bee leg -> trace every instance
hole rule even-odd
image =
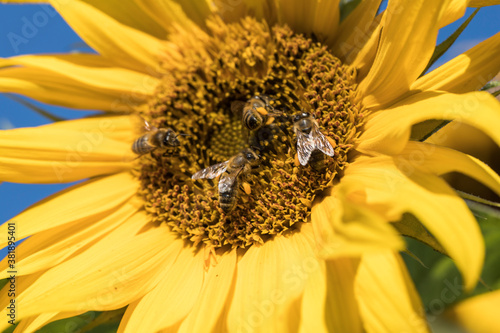
[[[178,151],[174,149],[168,149],[163,153],[163,157],[178,157],[180,155],[179,151]]]

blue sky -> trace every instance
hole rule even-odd
[[[46,5],[0,5],[0,57],[6,57],[24,54],[47,53],[64,53],[77,50],[87,50],[83,42],[51,7]],[[67,186],[67,184],[47,185],[34,185],[2,183],[0,187],[0,197],[2,204],[0,212],[0,223],[10,219],[27,207],[50,194],[54,193]],[[469,27],[462,35],[457,43],[440,63],[453,57],[481,41],[500,31],[500,6],[494,6],[481,10]],[[4,129],[42,125],[51,122],[30,110],[0,94],[0,128]],[[77,118],[87,114],[89,112],[70,110],[37,104],[64,118]],[[444,38],[457,26],[456,22],[452,27],[446,27],[440,32],[439,41]]]

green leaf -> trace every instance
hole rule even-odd
[[[500,87],[500,81],[491,81],[487,83],[481,90],[486,90],[497,87]]]
[[[44,326],[44,327],[37,331],[37,333],[75,333],[80,332],[83,327],[94,321],[99,314],[99,312],[90,311],[78,316],[68,318],[55,321]]]
[[[443,254],[446,254],[446,252],[439,242],[434,238],[420,222],[418,219],[411,214],[405,213],[401,221],[392,224],[400,234],[417,240],[425,244],[435,250]]]
[[[115,333],[117,330],[126,308],[122,308],[117,310],[111,311],[99,312],[91,311],[78,316],[59,320],[48,324],[36,332],[39,333]]]
[[[500,203],[493,202],[461,191],[457,191],[458,195],[464,199],[471,210],[475,214],[476,213],[481,214],[484,218],[496,221],[499,221],[500,217]]]
[[[7,328],[3,331],[1,332],[4,333],[12,333],[15,329],[17,326],[17,322],[16,324],[11,326]]]
[[[434,63],[449,49],[475,16],[479,10],[479,7],[465,21],[444,41],[436,47],[432,56],[424,71],[422,72],[421,76],[423,76]],[[431,119],[417,124],[412,127],[411,135],[411,139],[417,141],[424,141],[439,130],[449,123],[451,121],[443,120]]]
[[[465,29],[480,9],[478,7],[467,19],[467,20],[462,23],[459,28],[458,28],[444,41],[436,47],[432,56],[427,66],[423,72],[422,72],[421,76],[425,74],[427,71],[446,51],[453,45],[456,40]]]
[[[126,308],[122,308],[117,310],[111,311],[102,312],[97,318],[88,324],[79,331],[79,333],[113,333],[117,330]]]
[[[459,196],[466,197],[465,201],[474,215],[481,229],[485,244],[486,254],[480,282],[472,293],[466,294],[462,287],[462,278],[452,260],[446,256],[435,251],[425,244],[414,239],[407,239],[407,248],[426,265],[431,268],[428,269],[409,257],[404,257],[405,262],[418,290],[427,313],[428,321],[438,320],[438,315],[442,313],[445,308],[463,299],[492,290],[500,289],[500,204],[489,201],[460,192]]]
[[[6,277],[5,279],[1,279],[0,282],[0,289],[4,287],[8,282],[8,280]]]

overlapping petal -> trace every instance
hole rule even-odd
[[[327,260],[326,265],[327,271],[326,275],[328,286],[326,298],[325,318],[330,332],[363,332],[362,318],[359,309],[359,304],[355,296],[355,285],[356,277],[360,262],[359,258],[340,258],[332,260]]]
[[[328,45],[333,43],[338,26],[340,14],[339,7],[339,0],[331,0],[327,1],[317,0],[308,1],[296,0],[292,0],[285,3],[280,3],[278,10],[278,15],[284,23],[288,24],[294,31],[302,33],[313,33],[320,40]]]
[[[340,193],[336,191],[332,194],[313,206],[311,218],[318,250],[321,257],[328,258],[336,258],[348,256],[359,256],[366,252],[384,251],[390,249],[396,251],[404,249],[404,243],[394,229],[387,223],[386,219],[373,211],[348,198],[345,193]]]
[[[61,75],[50,73],[44,70],[19,67],[14,67],[1,70],[0,84],[0,92],[15,92],[45,103],[72,108],[91,110],[102,110],[125,111],[130,112],[132,107],[137,106],[143,102],[135,100],[132,97],[123,99],[117,97],[116,93],[105,92],[70,79],[61,82]]]
[[[494,5],[498,5],[500,4],[500,0],[469,0],[468,6],[471,7],[482,7]]]
[[[157,69],[159,56],[162,48],[162,41],[148,34],[121,23],[97,6],[87,2],[78,0],[69,1],[64,3],[56,0],[51,0],[50,3],[84,41],[102,56],[114,64],[152,75],[153,76],[158,76]]]
[[[94,179],[71,187],[55,194],[37,203],[21,213],[9,221],[0,226],[0,232],[7,233],[8,224],[11,223],[18,225],[17,238],[22,239],[31,235],[63,225],[76,222],[98,216],[102,217],[111,213],[137,193],[139,183],[127,172],[114,175]],[[7,244],[7,239],[1,241],[0,246],[4,248]]]
[[[429,73],[419,78],[413,82],[407,95],[413,94],[421,91],[434,90],[439,90],[454,93],[464,93],[480,89],[500,71],[500,63],[497,56],[500,48],[500,32],[478,44],[469,50],[461,54]]]
[[[190,2],[175,0],[165,0],[161,1],[147,0],[136,0],[135,2],[147,13],[153,18],[155,22],[163,27],[166,32],[176,27],[181,26],[188,30],[195,24],[199,26],[204,27],[207,19],[212,12],[209,1],[203,0],[190,1]]]
[[[449,4],[450,0],[437,2],[428,0],[408,1],[395,1],[389,2],[385,12],[384,25],[381,35],[380,43],[374,63],[367,76],[359,85],[359,94],[367,108],[377,108],[390,102],[408,90],[411,84],[424,70],[433,52],[439,27],[433,22],[438,22]]]
[[[435,174],[440,175],[455,171],[473,178],[482,183],[500,195],[500,177],[486,164],[472,156],[447,148],[420,142],[409,142],[403,151],[394,159],[398,167],[408,173],[415,169]]]
[[[179,332],[184,333],[213,331],[217,324],[221,317],[224,321],[223,311],[230,301],[230,292],[234,287],[234,277],[236,273],[237,257],[237,251],[230,251],[218,257],[215,267],[210,267],[203,281],[203,287],[196,302],[188,315],[179,328]]]
[[[20,316],[27,317],[41,313],[89,310],[108,310],[120,308],[141,297],[153,288],[158,283],[165,264],[172,261],[177,256],[179,248],[175,246],[174,235],[166,228],[151,228],[146,231],[140,232],[150,221],[145,213],[139,213],[130,218],[129,223],[123,224],[108,235],[86,250],[70,259],[45,272],[18,295],[16,302],[23,310]],[[63,296],[71,293],[71,297]]]
[[[500,290],[496,290],[478,296],[472,297],[459,303],[451,308],[445,313],[448,318],[452,319],[470,332],[475,333],[494,333],[500,331],[500,322],[498,319],[498,310],[500,307]]]
[[[359,51],[364,48],[374,29],[377,25],[377,21],[374,20],[381,2],[381,0],[367,0],[361,2],[345,20],[340,23],[336,37],[335,43],[332,48],[335,54],[336,54],[342,59],[350,63],[349,59],[354,57]],[[352,53],[353,55],[349,57]]]
[[[362,203],[384,215],[386,220],[393,221],[399,220],[404,212],[409,212],[416,216],[427,229],[434,235],[457,265],[464,277],[466,289],[470,289],[475,285],[480,274],[484,258],[484,243],[477,223],[467,206],[445,182],[437,176],[423,172],[417,169],[409,170],[400,170],[391,157],[374,157],[361,159],[350,165],[340,184],[351,197],[355,197]]]
[[[14,72],[11,67],[20,66],[25,72],[29,73],[29,69],[37,69],[37,73],[43,77],[48,76],[58,77],[57,81],[63,84],[71,80],[76,86],[80,85],[90,90],[100,91],[104,95],[114,95],[116,99],[120,99],[123,95],[127,95],[132,102],[136,103],[145,102],[148,98],[152,96],[159,82],[159,80],[153,76],[120,67],[115,66],[108,60],[100,56],[92,54],[65,54],[63,55],[38,55],[34,56],[30,55],[7,58],[0,59],[0,68],[11,68],[10,74]],[[9,76],[1,76],[7,78]]]
[[[273,241],[268,241],[261,246],[252,246],[238,262],[235,289],[227,321],[228,331],[250,330],[256,332],[278,332],[287,331],[293,327],[294,323],[299,318],[292,311],[299,300],[309,276],[315,269],[319,269],[318,261],[313,250],[313,239],[312,230],[309,225],[304,225],[299,233],[295,233],[287,237],[276,237]]]
[[[137,211],[140,206],[139,202],[127,202],[102,218],[101,216],[92,216],[87,219],[83,219],[78,222],[66,224],[43,231],[35,234],[19,245],[16,249],[16,264],[23,269],[18,272],[18,276],[30,274],[55,266],[88,247],[107,234],[128,220]],[[0,263],[1,278],[5,278],[9,277],[8,257]]]
[[[55,313],[45,313],[22,320],[16,327],[13,333],[30,333],[34,332],[38,330],[46,324],[59,320],[76,316],[80,315],[83,312],[67,312],[59,313],[53,312]]]
[[[430,119],[438,119],[455,120],[459,123],[463,122],[471,125],[481,130],[487,134],[500,145],[500,133],[498,129],[500,122],[500,103],[487,92],[474,92],[458,95],[448,93],[427,91],[411,96],[396,104],[389,109],[373,114],[367,119],[365,132],[360,136],[358,149],[365,152],[376,152],[386,154],[397,154],[405,147],[410,137],[411,125]]]
[[[129,117],[109,117],[96,117],[87,119],[70,121],[33,128],[24,128],[5,131],[0,131],[0,180],[5,181],[24,183],[57,183],[74,181],[96,176],[120,172],[129,169],[134,156],[131,150],[131,146],[134,135],[131,122]],[[38,172],[31,172],[34,168]],[[129,134],[126,139],[124,134]]]
[[[154,289],[148,292],[145,296],[130,304],[120,325],[118,332],[138,332],[142,331],[151,332],[155,332],[176,325],[189,314],[200,294],[205,276],[204,271],[204,252],[193,248],[184,248],[182,240],[177,240],[169,239],[170,246],[175,249],[174,256],[162,266],[159,282]]]
[[[369,333],[404,332],[429,332],[418,294],[402,260],[399,255],[391,252],[368,254],[362,257],[355,282],[355,289],[365,330]]]
[[[126,125],[103,135],[82,162],[64,173],[60,181],[70,181],[118,172],[122,173],[85,182],[39,203],[13,219],[21,226],[18,238],[34,235],[19,247],[19,262],[25,269],[18,301],[23,307],[21,328],[32,331],[46,322],[74,314],[83,309],[109,310],[129,305],[118,331],[122,332],[163,331],[204,332],[211,329],[223,331],[299,331],[380,332],[397,331],[428,332],[418,296],[400,257],[394,253],[405,245],[388,222],[398,220],[404,212],[411,212],[438,238],[464,274],[467,288],[471,288],[479,277],[484,251],[479,230],[467,207],[438,176],[453,170],[470,175],[500,193],[499,177],[483,163],[467,155],[421,143],[408,142],[412,124],[431,118],[457,119],[478,126],[500,143],[500,135],[496,129],[500,123],[500,106],[484,94],[454,95],[426,90],[462,92],[476,84],[478,75],[487,75],[497,67],[482,64],[492,56],[479,52],[498,45],[495,35],[483,46],[470,52],[468,69],[458,75],[456,69],[468,62],[461,58],[440,72],[435,71],[416,81],[432,53],[438,29],[462,15],[466,0],[444,0],[390,1],[384,15],[374,18],[380,0],[365,1],[340,25],[340,34],[333,44],[339,23],[338,1],[266,1],[233,3],[235,20],[245,13],[291,25],[294,31],[312,33],[320,40],[341,49],[343,58],[359,70],[360,97],[367,107],[381,111],[370,115],[357,149],[363,153],[392,156],[363,157],[348,166],[340,183],[312,208],[312,224],[303,224],[298,232],[286,234],[244,251],[230,251],[218,257],[216,266],[206,268],[206,252],[193,249],[164,228],[151,225],[148,217],[131,198],[137,191],[139,182],[124,170],[130,167],[130,118],[118,117]],[[22,57],[0,60],[0,91],[16,91],[45,102],[68,106],[125,111],[148,100],[157,84],[159,57],[183,58],[178,46],[160,40],[179,27],[186,34],[204,27],[206,18],[216,9],[223,18],[220,3],[203,0],[188,2],[178,0],[125,2],[119,7],[118,1],[74,0],[65,3],[55,0],[50,2],[99,55]],[[33,166],[47,171],[55,163],[67,161],[68,151],[77,153],[82,140],[97,140],[101,118],[56,124],[37,129],[9,131],[1,135],[12,136],[0,160],[9,164],[3,180],[29,179],[24,175]],[[54,182],[54,176],[39,172],[28,178],[33,182]],[[458,83],[441,79],[453,71]],[[29,135],[45,138],[27,144]],[[471,0],[469,5],[484,5],[485,1]],[[399,103],[386,110],[381,109],[399,99]],[[122,101],[123,93],[137,98]],[[423,161],[414,158],[423,150]],[[155,23],[144,23],[150,17]],[[6,295],[0,305],[7,304]],[[77,149],[64,150],[69,145]]]

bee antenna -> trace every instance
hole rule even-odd
[[[261,153],[262,149],[261,149],[262,147],[252,145],[249,147],[253,150],[259,152],[257,153]]]
[[[178,134],[177,133],[175,138],[179,137],[180,136],[191,136],[191,134],[181,133]]]

